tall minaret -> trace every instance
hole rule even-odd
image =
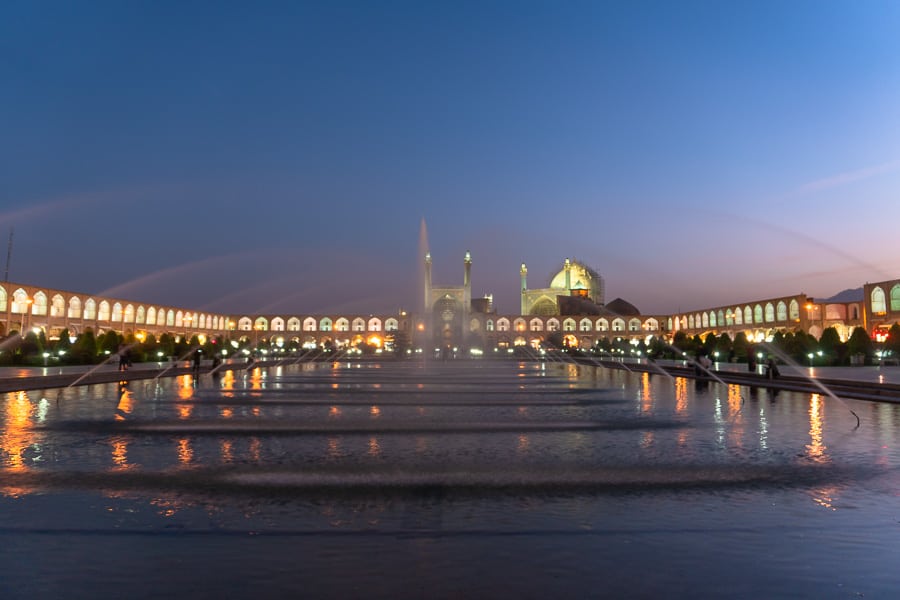
[[[470,253],[467,251],[464,258],[464,313],[469,310],[471,299],[471,267],[472,261]]]
[[[521,301],[520,314],[524,315],[527,314],[526,298],[527,282],[526,284],[527,273],[527,269],[525,263],[522,263],[520,268],[521,286]]]
[[[432,283],[432,258],[429,250],[425,255],[424,262],[425,271],[424,275],[424,303],[425,313],[427,314],[430,310]]]
[[[565,271],[565,286],[567,293],[571,293],[571,264],[569,258],[566,258],[564,267]]]

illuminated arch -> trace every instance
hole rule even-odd
[[[471,332],[476,332],[480,331],[481,325],[480,321],[476,318],[473,318],[470,320],[470,324],[469,328]]]
[[[345,332],[349,331],[350,327],[350,321],[344,317],[339,317],[334,323],[334,330],[340,332]]]
[[[145,324],[146,320],[146,313],[145,308],[140,304],[137,309],[136,314],[135,322],[138,324]]]
[[[763,309],[761,305],[755,304],[753,311],[753,324],[759,324],[763,323]]]
[[[770,323],[775,321],[775,312],[774,305],[770,302],[765,305],[765,322]]]
[[[98,306],[98,314],[97,316],[98,320],[109,321],[111,315],[111,311],[109,302],[105,300],[101,300]]]
[[[166,322],[167,314],[164,308],[161,307],[157,309],[157,313],[156,322],[157,326],[164,326]],[[174,315],[173,317],[173,323],[174,321]]]
[[[50,316],[55,317],[63,317],[65,314],[66,305],[65,300],[62,295],[56,294],[51,298],[50,311]]]
[[[645,322],[645,326],[648,331],[659,331],[659,322],[656,318],[650,317]]]
[[[7,307],[8,298],[7,297],[7,292],[4,287],[0,286],[0,312],[6,311]]]
[[[543,331],[543,321],[539,318],[536,317],[531,319],[530,324],[530,331],[535,332]]]
[[[47,296],[43,291],[39,291],[34,294],[32,308],[32,315],[46,315],[48,311],[48,301]]]
[[[567,318],[563,320],[563,330],[567,332],[576,331],[576,321],[572,318]]]
[[[298,317],[290,317],[287,322],[287,327],[288,331],[300,331],[301,327],[301,323]]]
[[[83,318],[87,320],[92,320],[96,319],[97,314],[96,301],[92,298],[88,298],[84,304]]]
[[[779,301],[776,306],[776,315],[775,317],[777,321],[786,321],[788,317],[787,316],[787,304],[783,301]]]
[[[694,319],[694,315],[692,314],[691,313],[688,317],[688,326],[690,329],[694,329],[695,327]]]
[[[131,304],[127,304],[124,309],[123,318],[123,322],[133,323],[135,320],[135,307]]]
[[[113,304],[111,314],[111,320],[115,322],[121,322],[123,315],[123,308],[121,303],[117,302]]]
[[[709,327],[709,318],[708,313],[704,312],[702,315],[702,327],[705,328]]]
[[[182,325],[184,321],[184,315],[183,311],[179,310],[175,313],[175,318],[174,325],[177,327],[183,326]]]
[[[628,325],[629,331],[641,331],[641,320],[637,318],[633,318],[629,320]]]
[[[497,320],[496,325],[496,331],[501,332],[509,331],[510,325],[510,320],[504,317]]]
[[[381,331],[382,327],[382,320],[376,317],[371,317],[368,322],[368,331],[376,332]]]
[[[243,331],[248,331],[252,330],[253,324],[251,318],[244,316],[246,317],[241,317],[238,321],[238,330]]]
[[[253,326],[255,330],[260,331],[269,331],[269,324],[268,319],[262,316],[258,316],[254,321]]]
[[[620,332],[625,330],[625,321],[620,318],[615,318],[612,322],[612,330],[616,332]]]
[[[559,320],[555,318],[551,318],[547,320],[546,325],[547,331],[554,332],[559,331],[560,325]]]
[[[324,317],[319,320],[319,331],[328,332],[332,331],[333,323],[330,317]]]
[[[792,320],[799,320],[800,316],[799,305],[798,301],[795,299],[791,299],[789,306],[789,318]]]
[[[308,317],[303,320],[303,331],[316,331],[317,327],[317,323],[315,317]]]
[[[601,318],[596,321],[596,330],[604,332],[609,330],[609,321],[605,318]]]
[[[871,300],[872,312],[875,314],[884,314],[886,311],[886,300],[884,291],[880,286],[876,286],[871,293]]]
[[[384,327],[385,331],[399,331],[399,321],[395,318],[392,317],[385,320],[385,324]]]
[[[900,284],[896,284],[891,288],[890,297],[890,309],[892,312],[896,312],[900,311]]]
[[[170,309],[166,312],[166,326],[170,326],[170,327],[175,325],[175,314],[174,310]]]
[[[283,318],[279,317],[274,317],[271,321],[271,331],[285,331],[285,323]]]

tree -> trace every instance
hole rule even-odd
[[[896,323],[891,326],[891,327],[888,333],[888,337],[884,344],[884,350],[889,351],[891,356],[895,358],[900,356],[900,324]]]
[[[832,327],[828,327],[823,332],[818,342],[818,349],[823,352],[823,360],[826,365],[831,364],[843,364],[847,353],[847,346],[841,341],[840,336],[836,328]],[[816,352],[815,346],[812,346],[808,352]]]
[[[91,364],[96,361],[97,353],[97,342],[92,330],[88,328],[77,338],[71,349],[71,362],[77,364]]]
[[[746,361],[748,354],[750,345],[745,332],[741,331],[735,335],[735,339],[732,343],[732,350],[736,359],[742,361]]]
[[[719,353],[719,360],[725,361],[730,360],[732,353],[733,343],[730,337],[727,333],[723,332],[716,340],[714,351]]]
[[[848,352],[851,357],[862,355],[863,359],[866,363],[870,362],[873,352],[873,345],[870,337],[865,328],[857,327],[853,329],[847,344]]]

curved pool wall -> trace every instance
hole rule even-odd
[[[540,362],[311,363],[193,376],[4,394],[0,414],[0,574],[7,597],[157,597],[164,594],[241,597],[287,594],[320,597],[527,597],[565,596],[882,597],[897,589],[898,475],[900,407],[893,405],[583,365]]]

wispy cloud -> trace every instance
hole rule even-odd
[[[802,185],[798,188],[798,193],[802,194],[829,189],[897,170],[900,170],[900,160],[897,160],[880,164],[842,173],[806,183]]]

